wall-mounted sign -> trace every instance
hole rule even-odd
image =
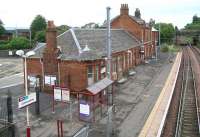
[[[65,89],[62,89],[62,101],[66,102],[70,101],[70,94],[69,90]]]
[[[62,100],[61,89],[59,88],[54,88],[54,100],[59,101],[61,101]]]
[[[36,93],[32,93],[26,96],[22,96],[18,98],[18,108],[20,109],[29,105],[35,102],[36,102]]]
[[[88,116],[90,115],[90,106],[87,104],[80,104],[80,114],[82,114]]]

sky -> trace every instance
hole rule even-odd
[[[97,23],[102,24],[106,17],[106,8],[108,5],[111,9],[111,18],[112,18],[120,14],[120,8],[121,4],[128,4],[129,8],[129,14],[134,15],[135,8],[139,8],[141,13],[141,17],[148,23],[151,17],[157,22],[173,23],[174,26],[178,26],[178,28],[182,28],[188,23],[192,22],[192,17],[195,13],[200,17],[200,0],[1,0],[0,17],[4,24],[4,27],[29,27],[31,23],[35,16],[39,14],[43,16],[48,20],[54,20],[56,26],[64,24],[74,27],[79,27],[85,25],[86,23],[93,22]]]

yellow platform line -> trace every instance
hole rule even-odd
[[[169,75],[161,92],[148,118],[145,123],[145,124],[140,133],[138,137],[160,137],[164,124],[166,117],[170,104],[175,86],[176,81],[177,79],[180,66],[182,57],[182,52],[179,52],[176,57],[175,62],[173,65]]]

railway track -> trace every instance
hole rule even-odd
[[[190,60],[188,51],[185,48],[183,52],[184,56],[184,68],[182,92],[182,96],[179,107],[179,112],[176,131],[175,137],[199,137],[198,120],[197,112],[196,99],[196,94],[195,92],[196,88],[191,64],[191,60]]]
[[[182,64],[179,73],[177,81],[173,95],[168,113],[165,122],[166,120],[165,125],[162,131],[162,137],[200,137],[199,122],[199,115],[197,95],[197,87],[200,85],[197,85],[196,80],[194,74],[194,69],[199,71],[198,69],[194,68],[194,65],[192,65],[192,61],[194,62],[192,59],[191,54],[195,55],[196,59],[197,61],[198,59],[198,65],[200,65],[200,50],[193,48],[189,47],[185,47],[184,49],[183,47],[183,53]]]

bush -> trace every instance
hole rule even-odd
[[[161,51],[164,52],[168,52],[169,50],[169,48],[167,44],[163,44],[162,46],[161,44]]]
[[[9,45],[11,49],[18,49],[16,50],[22,49],[26,49],[31,48],[30,43],[28,39],[24,37],[16,37],[14,38],[7,44],[9,48]]]
[[[165,44],[161,45],[161,51],[164,52],[178,52],[180,49],[180,47],[173,45],[172,45]]]
[[[0,50],[4,50],[11,49],[13,48],[8,44],[3,44],[5,45],[1,44],[0,45]]]
[[[4,45],[9,43],[9,41],[1,40],[0,41],[0,45]]]

